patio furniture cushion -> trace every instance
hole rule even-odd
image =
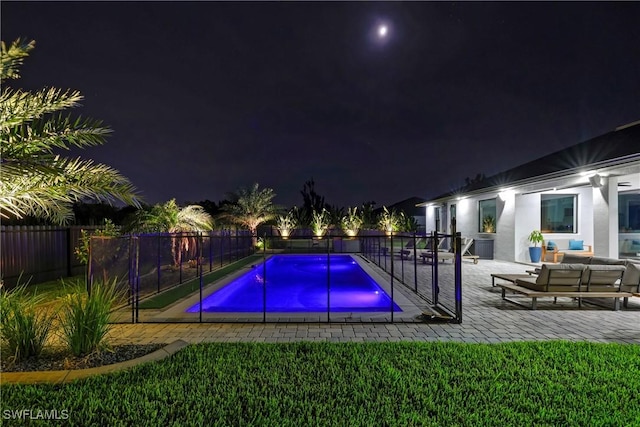
[[[591,257],[591,259],[589,263],[591,265],[625,265],[625,260],[610,258],[594,256],[595,257]]]
[[[576,250],[580,251],[584,250],[584,241],[582,240],[578,240],[570,239],[569,241],[568,250]]]
[[[565,253],[562,259],[562,263],[565,264],[590,264],[591,262],[592,257],[590,256],[579,255],[571,253]]]
[[[588,256],[593,256],[593,249],[591,245],[585,245],[583,240],[555,238],[553,242],[557,245],[552,249],[548,249],[548,243],[542,244],[542,261],[545,262],[550,261],[555,263],[562,262],[563,257],[569,254]],[[581,249],[571,249],[579,247]]]
[[[536,284],[546,285],[549,281],[551,271],[560,270],[566,270],[573,271],[577,270],[581,272],[585,269],[585,264],[543,264],[540,270],[540,272],[536,280]],[[558,280],[562,283],[562,278],[554,278],[554,282]],[[575,281],[570,279],[569,283],[573,283]]]
[[[620,282],[626,267],[622,265],[588,265],[583,272],[581,287],[582,290],[607,292],[608,291],[617,291],[619,288]]]
[[[626,269],[624,274],[622,278],[622,284],[621,288],[624,290],[634,292],[640,292],[640,261],[627,260],[626,265]]]
[[[569,292],[578,291],[581,277],[585,266],[581,264],[561,264],[553,265],[543,264],[540,270],[540,273],[537,278],[529,278],[517,279],[516,284],[523,287],[533,290],[547,292]]]

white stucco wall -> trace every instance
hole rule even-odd
[[[545,240],[566,240],[570,239],[583,240],[585,245],[594,245],[593,195],[591,187],[579,187],[560,191],[517,195],[515,204],[516,214],[514,239],[515,243],[515,261],[530,262],[528,248],[530,244],[528,241],[528,236],[532,230],[541,229],[540,216],[540,206],[541,194],[559,194],[578,195],[577,208],[577,228],[576,233],[543,233]]]
[[[576,194],[578,198],[577,215],[577,233],[544,233],[545,240],[559,240],[566,241],[570,239],[583,240],[586,245],[594,245],[594,199],[592,187],[578,187],[554,192],[519,194],[513,191],[497,193],[487,193],[476,196],[450,200],[442,207],[442,211],[447,214],[445,228],[446,232],[450,232],[448,214],[452,204],[456,204],[457,222],[457,230],[464,236],[476,239],[494,239],[494,258],[511,261],[530,262],[528,249],[530,245],[528,237],[532,230],[540,229],[541,194],[564,194],[571,195]],[[478,205],[480,200],[486,200],[496,198],[496,233],[479,233],[478,228]],[[431,206],[425,209],[426,228],[428,233],[435,228],[435,208]]]

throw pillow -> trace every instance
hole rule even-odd
[[[571,239],[570,241],[569,239],[569,250],[584,250],[583,240],[575,240]]]
[[[554,250],[557,246],[555,242],[553,241],[549,241],[548,240],[546,249],[549,250]]]

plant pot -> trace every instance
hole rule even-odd
[[[529,252],[531,260],[531,262],[537,263],[540,262],[542,251],[542,247],[529,247]]]

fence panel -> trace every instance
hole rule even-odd
[[[129,304],[121,310],[119,321],[174,322],[420,322],[436,318],[457,322],[461,321],[461,259],[459,251],[447,254],[445,262],[438,262],[437,242],[445,238],[454,239],[460,247],[459,236],[400,234],[387,235],[379,232],[363,232],[356,238],[344,236],[284,238],[263,236],[265,245],[258,257],[243,260],[254,252],[255,236],[226,230],[201,234],[154,234],[113,238],[91,238],[91,278],[95,281],[118,277],[129,290]],[[352,286],[352,273],[342,274],[355,266],[366,273],[364,292],[358,285]],[[283,260],[278,253],[294,263],[287,271],[279,271],[276,264]],[[278,277],[297,277],[291,288],[281,287]],[[363,301],[378,301],[377,305],[357,305]],[[320,274],[319,278],[306,275],[313,271]],[[239,264],[230,269],[226,267],[239,260]]]
[[[81,229],[91,231],[97,228],[93,226],[89,227],[80,226],[66,227],[40,226],[1,226],[0,231],[0,276],[7,287],[14,287],[22,274],[22,282],[30,279],[32,283],[36,283],[84,273],[87,267],[81,263],[73,251],[79,244]]]

